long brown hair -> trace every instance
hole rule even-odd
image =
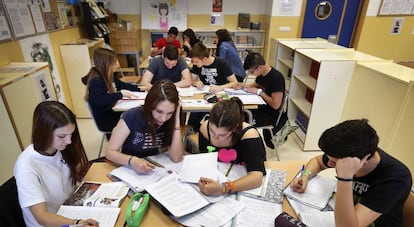
[[[220,29],[215,32],[218,38],[218,40],[216,46],[216,51],[215,56],[217,56],[218,58],[220,51],[220,47],[221,43],[226,41],[230,42],[233,47],[236,48],[233,41],[231,36],[227,29]]]
[[[54,101],[46,101],[41,103],[35,108],[33,117],[32,138],[32,142],[35,150],[40,153],[45,151],[53,144],[53,133],[55,129],[63,127],[72,124],[76,127],[72,135],[72,143],[68,145],[65,149],[61,151],[64,160],[70,169],[72,181],[74,185],[77,181],[81,181],[88,169],[88,160],[81,140],[75,116],[64,104]]]
[[[172,103],[177,107],[179,102],[179,98],[177,89],[173,82],[169,80],[160,80],[154,84],[154,85],[149,91],[145,99],[145,102],[142,108],[143,108],[145,116],[148,121],[149,125],[149,131],[152,135],[153,139],[155,139],[156,130],[158,126],[154,123],[154,119],[152,113],[152,112],[160,102],[166,100]],[[172,135],[174,130],[175,124],[174,126],[175,121],[176,111],[174,111],[172,117],[164,123],[165,127],[164,145],[170,145],[172,140]]]
[[[232,139],[231,144],[234,145],[238,141],[243,127],[244,115],[243,109],[243,105],[240,99],[236,97],[232,97],[232,98],[228,100],[224,100],[215,104],[211,110],[210,115],[209,122],[219,127],[223,127],[227,129],[232,132]]]
[[[85,100],[88,100],[89,96],[89,85],[91,80],[96,77],[100,77],[105,83],[109,93],[114,93],[115,89],[112,83],[113,83],[114,72],[113,71],[113,65],[117,60],[115,52],[107,48],[99,47],[94,50],[93,54],[93,58],[94,66],[90,70],[88,74],[88,79]]]

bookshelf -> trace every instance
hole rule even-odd
[[[271,45],[275,45],[274,49],[276,54],[274,58],[270,62],[277,70],[281,72],[284,77],[286,82],[286,87],[289,91],[291,75],[293,66],[294,54],[295,50],[300,49],[342,49],[346,47],[331,43],[324,39],[318,38],[298,38],[296,39],[276,39],[272,40]]]
[[[412,137],[412,131],[414,128],[414,121],[413,117],[414,109],[414,69],[410,68],[391,62],[360,62],[356,65],[345,104],[342,118],[343,120],[359,118],[367,118],[369,122],[376,130],[380,138],[379,146],[392,155],[403,162],[409,167],[411,171],[414,171],[414,160],[412,157],[412,147],[414,147],[414,141]]]
[[[259,30],[241,29],[239,30],[228,30],[231,35],[234,43],[239,53],[240,58],[244,61],[244,60],[247,55],[247,50],[257,52],[263,54],[264,46],[265,30]],[[211,54],[214,54],[216,49],[215,38],[215,30],[206,30],[200,29],[195,31],[197,36],[203,43],[205,45],[211,50]]]
[[[104,40],[102,39],[92,40],[83,39],[63,44],[59,46],[62,60],[67,80],[73,107],[73,110],[78,118],[92,118],[85,104],[84,97],[86,90],[86,86],[81,82],[81,78],[86,75],[89,71],[93,63],[92,56],[95,48],[104,46]]]
[[[104,38],[105,42],[109,44],[109,38],[110,30],[108,26],[109,20],[109,16],[106,12],[103,6],[102,2],[96,4],[95,0],[89,0],[85,1],[79,1],[80,13],[81,17],[80,18],[80,29],[83,37],[87,37],[88,39],[99,38]]]
[[[296,134],[305,151],[319,150],[317,143],[322,132],[326,129],[340,122],[349,86],[353,73],[357,61],[384,61],[383,59],[362,53],[349,48],[343,49],[295,49],[289,95],[288,116],[294,125],[298,125],[299,129],[295,131]]]

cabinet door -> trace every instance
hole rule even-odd
[[[0,185],[4,183],[8,179],[13,176],[13,167],[16,160],[21,151],[15,132],[12,125],[8,114],[2,98],[0,98],[0,116],[2,116],[0,119],[1,130],[0,131]]]

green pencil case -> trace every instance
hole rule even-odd
[[[126,214],[126,223],[128,227],[136,227],[140,225],[143,219],[149,204],[150,197],[148,193],[142,194],[144,193],[136,193],[130,200],[127,207]]]

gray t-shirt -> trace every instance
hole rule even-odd
[[[187,64],[183,58],[179,56],[176,66],[170,69],[167,68],[164,63],[164,58],[160,57],[156,57],[151,60],[147,70],[148,70],[154,75],[152,79],[151,84],[153,84],[160,80],[164,79],[168,79],[175,83],[181,80],[181,75],[182,71],[188,68]]]

